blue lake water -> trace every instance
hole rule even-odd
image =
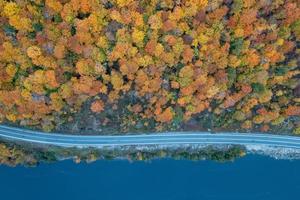
[[[232,162],[224,163],[220,163],[209,161],[191,161],[183,160],[179,161],[166,159],[162,160],[154,160],[149,163],[141,162],[135,162],[131,163],[125,160],[107,161],[98,161],[91,164],[76,164],[69,160],[52,164],[42,164],[37,167],[33,168],[20,167],[12,168],[0,165],[0,199],[9,200],[57,200],[61,199],[82,200],[118,200],[122,199],[135,200],[201,200],[205,199],[214,200],[279,200],[300,199],[300,160],[296,161],[278,160],[263,156],[250,155]]]

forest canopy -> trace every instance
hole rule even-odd
[[[18,0],[12,1],[0,0],[0,122],[11,122],[19,125],[37,127],[47,131],[55,130],[59,125],[77,120],[73,116],[85,109],[96,116],[99,126],[106,126],[114,122],[105,113],[110,111],[110,115],[116,115],[124,132],[128,131],[130,126],[142,121],[142,127],[152,126],[159,131],[187,122],[207,112],[215,118],[214,127],[220,128],[239,123],[241,129],[248,130],[257,128],[261,131],[268,131],[277,126],[285,126],[296,134],[300,134],[300,2],[296,0],[176,0]]]

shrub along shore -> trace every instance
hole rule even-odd
[[[90,163],[99,160],[124,159],[131,161],[146,161],[155,159],[166,158],[179,160],[183,159],[192,160],[212,160],[221,162],[232,161],[237,158],[244,156],[246,153],[244,146],[235,145],[213,146],[192,146],[188,145],[175,147],[161,146],[146,146],[142,147],[136,146],[131,146],[116,148],[110,148],[110,147],[98,149],[91,149],[63,148],[51,146],[39,145],[24,143],[15,143],[3,141],[0,144],[0,164],[11,166],[23,165],[28,166],[35,166],[41,163],[52,163],[67,159],[73,159],[75,163],[84,162]]]

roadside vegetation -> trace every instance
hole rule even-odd
[[[176,148],[160,147],[153,147],[149,146],[143,149],[140,149],[133,146],[131,147],[118,148],[88,149],[64,148],[49,146],[40,146],[7,142],[0,142],[0,164],[11,166],[23,165],[28,166],[36,166],[41,163],[53,163],[60,160],[73,159],[75,163],[85,162],[89,163],[98,160],[126,159],[130,161],[148,161],[156,159],[166,158],[180,160],[184,159],[191,160],[211,160],[221,162],[230,161],[246,155],[245,148],[237,145],[220,147],[209,146],[205,147],[195,147],[189,146]]]
[[[0,122],[40,129],[46,131],[79,132],[88,128],[92,133],[128,132],[133,131],[196,130],[209,129],[214,131],[231,130],[275,132],[300,134],[300,2],[296,0],[271,1],[265,0],[175,0],[20,0],[12,1],[0,0]],[[12,154],[13,159],[20,154]]]

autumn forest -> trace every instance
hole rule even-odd
[[[75,124],[82,113],[93,117],[96,128],[117,126],[116,130],[128,133],[131,129],[163,131],[180,129],[185,126],[196,129],[206,127],[200,124],[209,121],[216,130],[228,129],[232,130],[237,125],[241,131],[257,130],[261,132],[271,132],[276,129],[283,130],[291,134],[300,134],[300,0],[294,0],[16,0],[12,1],[0,0],[0,122],[7,123],[40,129],[47,132],[57,130],[65,124]]]

